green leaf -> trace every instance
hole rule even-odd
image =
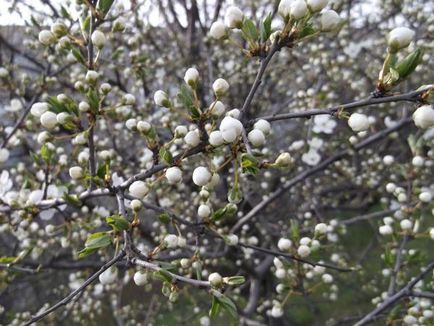
[[[402,60],[396,64],[395,69],[398,73],[401,80],[409,76],[416,68],[421,62],[422,57],[423,53],[421,49],[419,48],[418,48],[407,56]]]
[[[243,173],[256,175],[259,171],[258,165],[258,161],[254,156],[244,153],[241,157],[241,163],[242,171]]]
[[[128,230],[130,227],[130,223],[123,217],[119,215],[114,215],[106,217],[106,222],[116,231]]]
[[[97,8],[103,12],[105,16],[105,14],[109,11],[111,7],[114,2],[114,0],[99,0],[97,6]]]
[[[291,237],[293,241],[298,241],[298,240],[300,236],[299,226],[298,222],[292,219],[291,220]]]
[[[62,17],[70,19],[68,18],[71,18],[69,13],[64,6],[61,6],[61,13]]]
[[[229,190],[228,197],[228,201],[233,204],[239,204],[242,200],[243,199],[242,194],[238,186],[234,186]]]
[[[87,16],[83,22],[82,25],[82,29],[85,33],[86,32],[89,30],[90,22],[90,16]]]
[[[56,113],[65,112],[66,110],[65,105],[61,102],[54,96],[49,96],[46,101],[50,104],[51,111],[55,112]]]
[[[79,257],[81,258],[86,256],[96,251],[101,248],[107,247],[108,246],[112,243],[112,239],[110,235],[109,235],[105,232],[98,232],[90,235],[88,237],[85,243],[85,248],[79,252]]]
[[[391,267],[394,265],[395,258],[390,249],[391,248],[386,248],[384,254],[384,261],[386,265],[386,266]]]
[[[166,270],[162,269],[161,270],[154,272],[154,276],[158,279],[162,280],[161,281],[170,283],[172,282],[172,278],[171,276]]]
[[[215,292],[213,293],[214,297],[225,310],[230,313],[230,315],[234,318],[238,318],[238,314],[237,309],[233,301],[229,298],[221,293],[217,292]]]
[[[52,150],[51,151],[45,143],[41,148],[40,150],[40,154],[43,160],[48,163],[49,162],[50,162],[54,154]]]
[[[213,295],[212,304],[209,312],[209,316],[210,318],[214,318],[218,315],[221,310],[221,305],[217,298],[214,296]]]
[[[256,40],[257,42],[259,39],[259,33],[255,25],[252,20],[248,19],[245,19],[242,26],[241,31],[244,39],[251,44],[254,44]]]
[[[223,282],[229,285],[240,285],[244,283],[245,283],[245,277],[243,276],[234,276],[230,277],[227,277],[223,278]]]
[[[65,201],[66,202],[75,206],[82,206],[82,204],[80,200],[79,200],[77,196],[73,196],[68,194],[69,193],[64,193],[63,198]]]
[[[178,92],[177,96],[179,100],[188,110],[192,119],[197,121],[200,117],[201,113],[199,109],[195,105],[193,92],[190,88],[185,85],[181,85]]]
[[[164,224],[169,224],[171,220],[171,218],[169,214],[165,212],[165,213],[160,214],[158,217],[160,221]]]
[[[163,146],[163,147],[160,148],[159,153],[160,160],[164,161],[166,164],[171,165],[173,164],[173,157],[171,153],[168,149]]]
[[[272,20],[272,15],[273,14],[269,13],[266,18],[262,21],[260,26],[261,36],[261,42],[266,42],[270,36],[272,32],[271,26]]]
[[[98,95],[95,90],[91,89],[90,89],[87,94],[88,103],[89,103],[91,109],[94,113],[98,112],[99,108],[99,100]]]
[[[316,30],[311,23],[307,23],[304,27],[299,33],[298,36],[300,39],[314,34],[316,31]]]
[[[215,211],[212,217],[212,219],[217,221],[218,220],[222,219],[226,214],[226,207],[222,207],[224,208],[221,208]]]
[[[13,256],[2,256],[4,257],[0,257],[0,263],[4,264],[8,264],[12,263],[16,261],[17,257]]]
[[[71,51],[73,55],[79,63],[83,65],[84,66],[86,66],[86,62],[82,54],[79,49],[75,48],[72,48]]]

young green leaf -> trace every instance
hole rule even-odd
[[[123,217],[119,215],[114,215],[106,217],[106,222],[116,231],[128,230],[130,227],[130,223]]]

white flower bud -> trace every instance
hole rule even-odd
[[[90,108],[90,106],[87,102],[83,101],[82,100],[79,104],[79,111],[84,112],[88,112]]]
[[[209,33],[210,37],[211,37],[218,40],[226,37],[227,36],[227,32],[225,24],[219,21],[216,21],[211,25]]]
[[[52,235],[55,231],[55,226],[51,224],[47,224],[49,225],[46,225],[44,229],[47,234],[48,235]]]
[[[128,119],[125,124],[127,128],[127,129],[132,130],[136,130],[137,128],[137,120],[133,118],[129,119]]]
[[[393,164],[394,160],[394,157],[391,155],[387,155],[383,157],[383,163],[388,166],[392,164]]]
[[[101,274],[99,276],[99,281],[102,283],[100,284],[107,285],[113,283],[117,278],[118,273],[116,267],[112,267],[108,269]]]
[[[180,138],[185,137],[185,136],[188,132],[188,130],[186,126],[182,125],[176,127],[174,132],[175,136],[175,137]]]
[[[137,286],[141,286],[145,285],[148,281],[148,278],[146,272],[141,271],[138,271],[134,274],[133,278],[134,282]]]
[[[60,112],[62,113],[57,114],[56,119],[58,123],[62,125],[72,120],[72,119],[71,115],[65,112]]]
[[[239,240],[238,236],[234,234],[231,234],[226,237],[226,244],[230,246],[234,246],[238,244]]]
[[[50,130],[54,128],[57,124],[57,118],[56,114],[50,111],[46,111],[48,112],[44,112],[40,117],[40,121],[43,127]]]
[[[165,174],[167,181],[171,184],[175,184],[180,182],[181,180],[182,182],[182,172],[180,168],[178,167],[171,167],[167,169]]]
[[[141,131],[139,132],[147,133],[151,128],[151,124],[146,121],[139,121],[136,126],[137,130]]]
[[[225,79],[219,78],[216,80],[215,80],[212,86],[214,92],[217,98],[218,98],[226,94],[229,88],[229,84],[228,83]]]
[[[278,305],[273,305],[272,309],[271,310],[271,317],[275,318],[279,318],[283,316],[284,313],[282,308],[280,304]]]
[[[357,132],[361,131],[366,130],[369,128],[369,120],[367,116],[363,114],[357,113],[352,113],[348,121],[348,124],[353,131]]]
[[[47,30],[43,30],[39,33],[38,38],[39,40],[43,45],[48,46],[55,42],[56,40],[56,36],[51,32]]]
[[[320,223],[315,226],[315,233],[322,234],[328,233],[327,232],[327,225],[324,223]]]
[[[398,27],[389,32],[387,39],[390,52],[395,52],[403,48],[405,48],[410,44],[414,37],[415,33],[414,31],[406,27]]]
[[[137,212],[138,211],[141,209],[142,205],[141,201],[137,199],[133,199],[130,204],[132,209]]]
[[[169,234],[165,236],[164,241],[165,244],[167,248],[176,248],[178,245],[178,236],[177,236],[173,234]]]
[[[430,237],[433,241],[434,239],[434,228],[431,228],[429,232]]]
[[[159,106],[166,107],[170,107],[170,102],[167,93],[161,90],[159,90],[154,93],[154,102]]]
[[[93,70],[88,70],[85,77],[86,82],[91,83],[95,83],[97,80],[99,76],[98,72],[97,72]]]
[[[105,94],[107,94],[111,91],[112,87],[109,83],[104,83],[100,85],[100,91]]]
[[[30,111],[32,115],[39,118],[44,113],[49,110],[49,106],[47,103],[43,102],[38,102],[33,104]]]
[[[50,138],[50,134],[46,131],[42,131],[44,132],[39,133],[37,138],[37,142],[42,145],[42,144],[46,143],[49,139]]]
[[[275,164],[280,167],[286,167],[290,165],[293,161],[293,159],[290,154],[291,153],[285,152],[279,155],[275,161]]]
[[[412,228],[413,224],[409,219],[403,219],[402,221],[401,219],[400,226],[402,230],[405,230],[403,231],[410,230]]]
[[[318,12],[320,11],[327,6],[328,0],[307,0],[307,4],[311,11],[314,12]]]
[[[270,133],[271,129],[271,125],[267,120],[261,119],[254,123],[254,129],[262,130],[261,131],[265,134],[263,135],[267,135]]]
[[[215,272],[216,273],[211,273],[208,278],[208,280],[213,287],[217,287],[221,285],[223,280],[220,274]]]
[[[204,186],[210,181],[212,176],[210,172],[206,167],[201,166],[194,169],[192,177],[194,183],[198,186]]]
[[[432,196],[430,192],[426,191],[421,193],[420,192],[419,199],[419,200],[425,203],[428,203],[432,201]]]
[[[103,48],[106,42],[106,38],[103,32],[99,31],[100,30],[96,30],[92,33],[91,38],[92,42],[96,47],[100,49]]]
[[[132,196],[142,199],[147,194],[149,190],[145,182],[141,181],[134,181],[129,187],[129,191]]]
[[[290,239],[284,238],[280,238],[277,245],[280,251],[288,251],[292,246],[292,241]]]
[[[393,183],[390,183],[386,184],[386,191],[389,193],[393,193],[396,189],[396,185]]]
[[[69,169],[69,174],[72,179],[75,180],[81,179],[83,176],[83,169],[79,166],[74,166]]]
[[[59,38],[67,34],[68,33],[68,29],[67,29],[66,25],[60,22],[56,22],[50,27],[51,31],[55,36]]]
[[[0,163],[6,162],[8,159],[10,155],[9,150],[5,148],[1,148],[0,151]]]
[[[210,216],[211,214],[211,210],[209,206],[204,204],[203,204],[199,206],[198,209],[197,213],[199,217],[204,218],[206,218]]]
[[[219,128],[222,133],[222,137],[226,142],[231,143],[235,141],[241,134],[243,129],[243,127],[242,123],[238,120],[228,116],[224,118],[220,124],[220,128]]]
[[[292,0],[281,0],[278,7],[278,12],[280,16],[286,20],[289,17],[291,9],[291,4]]]
[[[416,126],[423,129],[426,129],[434,126],[434,110],[432,106],[433,105],[424,105],[420,107],[413,113],[412,117]]]
[[[323,274],[322,277],[322,281],[327,284],[332,283],[333,281],[333,276],[329,274]]]
[[[221,101],[217,101],[211,105],[210,108],[211,109],[212,107],[212,111],[211,111],[213,115],[218,117],[224,114],[225,110],[225,106]]]
[[[134,105],[136,103],[136,99],[134,95],[128,93],[123,96],[123,101],[125,104],[126,105]]]
[[[191,130],[193,131],[189,131],[184,138],[185,143],[191,147],[195,147],[199,145],[200,141],[200,136],[198,131],[196,130]]]
[[[297,252],[299,256],[304,258],[305,257],[309,256],[311,252],[310,248],[306,245],[300,245],[297,250]]]
[[[290,8],[290,14],[293,18],[297,20],[303,18],[308,13],[308,9],[305,1],[303,0],[296,0],[292,2]]]
[[[218,130],[214,131],[209,134],[209,142],[212,146],[216,147],[220,146],[224,144],[224,140],[222,134],[222,132]]]
[[[412,160],[412,165],[416,167],[422,167],[424,165],[424,161],[425,161],[423,157],[419,156],[414,156]]]
[[[231,6],[226,10],[225,17],[225,23],[228,28],[241,28],[242,26],[244,16],[243,12],[237,7],[235,6]]]
[[[198,82],[199,78],[199,73],[197,69],[193,68],[189,68],[185,73],[184,78],[185,83],[189,85],[193,88],[195,88]]]
[[[0,67],[0,78],[5,78],[9,76],[9,72],[6,68],[2,67]]]
[[[321,27],[322,31],[332,31],[336,29],[340,24],[341,20],[340,16],[334,11],[332,10],[327,10],[322,13],[321,18]]]
[[[257,147],[261,146],[265,144],[265,136],[261,130],[257,129],[252,129],[248,134],[248,139],[253,146]]]

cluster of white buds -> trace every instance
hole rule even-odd
[[[254,124],[254,129],[250,131],[248,135],[248,139],[254,147],[259,147],[265,144],[266,139],[265,136],[269,134],[271,130],[271,126],[269,122],[265,120],[261,119]]]

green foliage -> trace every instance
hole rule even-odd
[[[242,26],[241,30],[243,37],[248,43],[252,45],[257,41],[258,41],[260,35],[255,25],[252,20],[248,19],[245,19]]]
[[[272,15],[270,12],[265,19],[261,22],[260,28],[261,42],[266,42],[270,36],[272,32],[271,26],[272,20]]]
[[[188,87],[185,85],[181,85],[178,92],[177,96],[179,100],[185,108],[189,111],[190,115],[193,120],[198,120],[200,117],[201,113],[199,108],[197,108],[195,104],[193,91]]]
[[[241,162],[242,172],[245,173],[255,175],[259,172],[258,161],[255,157],[249,154],[245,153],[246,154],[242,154],[241,158]]]
[[[405,78],[411,74],[421,62],[422,57],[423,53],[421,49],[417,48],[416,50],[412,52],[399,62],[396,64],[395,69],[398,73],[401,80]]]
[[[213,291],[213,297],[212,306],[209,313],[210,317],[216,317],[222,308],[228,312],[234,319],[238,318],[238,314],[237,309],[233,301],[229,298],[223,294],[217,291]]]
[[[106,221],[110,227],[111,226],[114,229],[112,230],[119,231],[128,230],[130,227],[130,223],[123,217],[119,215],[114,215],[106,217]]]
[[[93,253],[99,249],[102,248],[109,246],[112,242],[112,239],[110,235],[106,232],[98,232],[89,235],[85,243],[85,248],[80,251],[79,253],[79,257],[82,258],[88,256],[88,255]]]
[[[107,14],[111,7],[114,2],[114,0],[99,0],[97,6],[98,9],[105,15]]]
[[[160,148],[159,153],[160,160],[164,161],[167,165],[172,165],[173,163],[173,157],[171,153],[167,148],[163,146],[163,147]]]

